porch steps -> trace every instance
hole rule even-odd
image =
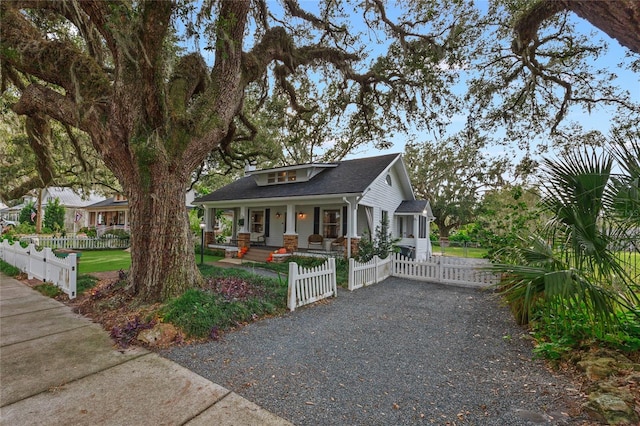
[[[262,262],[266,262],[266,260],[273,251],[273,249],[257,247],[251,247],[247,253],[246,253],[242,259],[244,261]]]

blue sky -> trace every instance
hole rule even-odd
[[[631,59],[624,57],[629,53],[628,49],[620,45],[617,41],[579,17],[572,15],[571,19],[576,23],[576,28],[585,34],[594,33],[595,38],[604,40],[608,45],[607,53],[593,62],[594,66],[603,68],[612,72],[617,75],[615,84],[629,92],[629,101],[640,105],[640,85],[638,74],[619,66],[621,62],[631,63]],[[613,107],[597,107],[588,112],[575,105],[570,110],[562,124],[574,121],[580,124],[586,130],[597,130],[606,135],[610,132],[611,119],[615,114]],[[433,140],[434,136],[416,131],[407,135],[396,135],[394,139],[394,145],[390,150],[380,151],[374,148],[371,144],[349,155],[348,158],[354,158],[363,156],[376,155],[383,153],[399,153],[404,151],[406,141],[413,138],[417,141]],[[447,135],[452,135],[463,128],[466,120],[466,116],[460,115],[454,117],[451,123],[447,128]],[[502,152],[503,148],[493,148],[489,151],[498,154]],[[466,87],[463,83],[457,87],[460,92],[465,91]],[[539,135],[544,138],[549,135]]]
[[[617,65],[624,60],[628,50],[586,21],[572,14],[573,23],[574,21],[578,29],[586,34],[595,33],[595,39],[603,39],[609,44],[608,53],[597,60],[596,65],[609,70],[617,74],[617,85],[629,91],[629,101],[640,104],[640,85],[637,75]],[[584,111],[578,107],[572,107],[564,123],[575,121],[583,126],[586,130],[598,130],[605,134],[609,132],[611,119],[614,114],[613,108],[605,108],[597,107],[590,112]],[[359,149],[346,157],[351,158],[389,153],[404,152],[405,143],[409,140],[422,141],[434,140],[435,136],[414,129],[407,134],[396,134],[393,139],[394,146],[388,150],[380,151],[374,148],[372,143]],[[366,38],[367,32],[361,22],[361,15],[354,16],[350,23],[363,30],[365,34],[364,42],[373,55],[379,54],[387,49],[388,42],[372,38]],[[446,134],[451,135],[462,129],[466,120],[466,116],[462,114],[453,117]],[[300,4],[303,8],[312,12],[317,12],[317,2],[313,0],[300,0]],[[389,1],[388,6],[388,14],[392,19],[401,14],[401,9],[389,5],[396,4]],[[280,9],[279,2],[267,0],[269,7],[277,14]],[[481,10],[486,11],[488,7],[488,1],[480,0],[475,2]],[[213,61],[212,53],[199,49],[208,62]],[[456,87],[457,93],[464,93],[467,88],[463,83]],[[196,45],[192,42],[187,44],[187,50],[193,50]],[[491,150],[497,154],[501,152],[501,148]],[[249,37],[244,42],[251,43]],[[501,130],[499,128],[495,134],[500,134]],[[549,135],[540,135],[542,139]],[[201,45],[205,44],[203,39]]]

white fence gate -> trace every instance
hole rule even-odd
[[[0,244],[0,259],[16,267],[27,274],[28,278],[34,278],[54,284],[67,294],[71,300],[76,297],[77,263],[77,258],[75,253],[71,253],[65,258],[60,258],[56,256],[50,248],[45,248],[41,251],[37,250],[34,244],[30,244],[26,247],[22,247],[19,243],[9,244],[8,240],[3,240]]]
[[[381,281],[389,276],[393,276],[417,280],[471,287],[484,287],[499,283],[500,276],[485,269],[490,264],[489,260],[438,256],[433,256],[425,261],[417,261],[403,256],[399,253],[394,253],[382,262],[376,257],[367,263],[361,264],[351,259],[349,265],[349,291]],[[387,264],[390,270],[386,271]]]
[[[332,296],[337,297],[337,291],[336,268],[334,258],[329,258],[325,263],[319,266],[311,268],[304,268],[299,266],[294,262],[289,262],[288,289],[288,307],[292,312],[298,307]]]
[[[394,261],[393,276],[402,277],[411,279],[473,287],[484,287],[499,283],[500,277],[496,274],[484,269],[491,263],[487,260],[483,259],[460,258],[456,257],[434,256],[427,260],[423,261],[414,261],[396,253],[394,257]]]
[[[352,291],[361,287],[374,284],[384,280],[392,274],[393,266],[392,256],[389,256],[385,259],[380,259],[376,254],[370,261],[363,263],[358,262],[352,258],[349,259],[349,266],[348,289]]]

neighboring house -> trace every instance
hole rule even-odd
[[[1,202],[0,203],[0,219],[3,219],[13,221],[17,221],[19,217],[20,210],[22,205],[18,206],[10,207]]]
[[[375,229],[386,215],[393,238],[400,238],[398,245],[413,246],[416,258],[423,259],[431,255],[431,245],[429,240],[430,226],[433,217],[428,201],[416,200],[401,154],[391,154],[381,156],[330,163],[306,164],[247,172],[247,176],[194,201],[205,209],[205,216],[207,244],[214,242],[215,210],[220,209],[233,213],[234,219],[233,239],[241,246],[264,242],[267,246],[284,247],[290,252],[300,249],[316,249],[328,251],[335,247],[332,243],[342,236],[348,255],[356,250],[358,241],[365,235],[375,235]],[[318,235],[322,237],[320,243],[312,243]]]
[[[87,206],[95,203],[105,198],[92,192],[86,194],[82,192],[75,192],[73,189],[64,187],[50,187],[42,190],[42,212],[45,214],[47,204],[58,198],[61,206],[65,208],[65,218],[64,229],[70,232],[75,232],[82,227],[88,226],[88,214],[86,210]],[[0,210],[0,217],[11,220],[18,221],[20,212],[29,202],[33,202],[36,206],[38,201],[36,196],[31,195],[24,197],[24,202],[18,205]]]
[[[89,226],[97,229],[98,235],[102,235],[106,230],[121,229],[129,231],[129,217],[128,200],[123,195],[117,194],[116,195],[98,202],[87,207],[89,218]]]
[[[121,229],[129,232],[129,226],[130,218],[128,200],[124,195],[116,194],[115,196],[101,201],[87,207],[89,215],[89,226],[95,227],[99,235],[108,230]],[[186,192],[185,199],[186,208],[193,208],[192,203],[195,197],[194,192],[191,190]]]
[[[53,202],[57,197],[61,206],[65,207],[65,221],[64,228],[68,231],[77,232],[80,228],[88,226],[89,222],[88,215],[86,207],[104,199],[104,197],[92,192],[87,194],[80,192],[75,192],[72,188],[58,187],[50,187],[43,190],[42,195],[42,208],[43,214],[46,210],[46,206],[49,202]]]

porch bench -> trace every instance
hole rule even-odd
[[[209,243],[208,248],[215,249],[224,250],[225,254],[225,258],[232,258],[237,257],[238,251],[239,251],[238,247],[222,244],[210,244]]]
[[[290,253],[275,253],[272,255],[273,263],[281,263],[285,262],[288,258],[292,256],[292,254]]]
[[[263,233],[251,233],[250,236],[250,243],[251,245],[260,246],[266,246],[266,242],[265,237]]]

